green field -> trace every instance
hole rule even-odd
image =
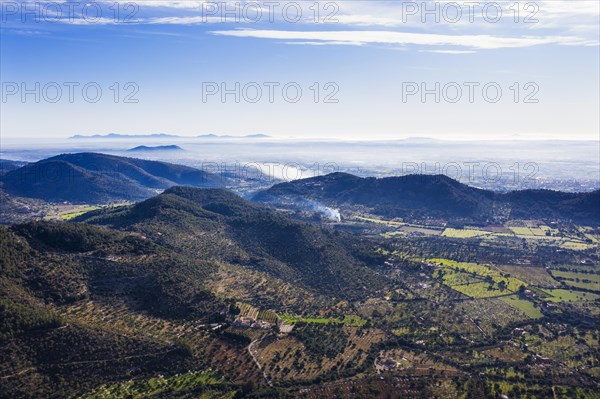
[[[471,238],[486,235],[492,234],[492,232],[485,231],[481,230],[469,229],[464,229],[446,228],[442,234],[442,236],[454,238]]]
[[[459,262],[452,260],[440,258],[435,258],[431,259],[427,259],[428,262],[444,266],[443,273],[439,271],[436,277],[441,277],[444,284],[449,286],[455,290],[473,298],[486,298],[496,296],[505,295],[516,291],[522,286],[528,286],[525,282],[508,274],[497,271],[486,266],[467,262]],[[471,280],[467,279],[471,276]]]
[[[576,250],[584,250],[596,247],[596,245],[582,242],[574,241],[567,241],[560,245],[564,248]]]
[[[82,215],[90,211],[98,209],[97,207],[89,207],[88,209],[76,212],[62,214],[61,213],[60,218],[64,220],[69,220]]]
[[[513,307],[521,311],[531,318],[535,319],[543,317],[543,315],[538,308],[535,307],[533,303],[526,300],[521,299],[515,295],[511,296],[502,297],[501,300],[507,303]]]
[[[564,289],[546,289],[542,290],[550,295],[546,300],[553,302],[564,302],[587,301],[592,301],[600,298],[600,295],[594,294],[592,293],[575,291]]]
[[[82,215],[90,211],[96,210],[101,208],[99,206],[79,205],[60,205],[55,208],[49,212],[44,218],[46,220],[70,220],[74,218]]]
[[[505,295],[510,292],[503,290],[497,289],[488,283],[484,282],[480,282],[478,283],[474,283],[462,285],[448,285],[453,289],[470,297],[475,298],[487,298],[500,296]]]
[[[515,227],[509,226],[508,228],[516,234],[519,235],[532,235],[530,236],[536,235],[527,227]]]
[[[600,291],[600,275],[591,273],[580,273],[572,271],[567,271],[553,270],[552,273],[553,276],[561,281],[566,284],[573,287],[593,290]]]

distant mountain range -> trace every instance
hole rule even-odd
[[[110,139],[131,138],[177,138],[181,136],[161,133],[155,134],[147,134],[137,135],[123,134],[111,133],[107,134],[101,135],[103,134],[87,135],[75,135],[68,138],[71,139]]]
[[[509,215],[514,218],[547,218],[570,219],[581,223],[600,224],[600,190],[589,193],[569,193],[546,190],[524,190],[503,194],[471,187],[443,175],[411,175],[399,177],[377,178],[363,178],[344,173],[335,173],[327,175],[278,184],[255,195],[253,200],[270,203],[292,204],[296,201],[309,199],[319,201],[326,205],[341,208],[345,206],[363,206],[375,213],[390,217],[418,216],[423,217],[460,218],[478,221],[492,220],[499,215]]]
[[[133,152],[151,152],[172,151],[184,151],[182,150],[184,149],[179,146],[175,145],[153,146],[148,146],[142,145],[130,149],[126,151]]]
[[[271,137],[271,136],[263,134],[254,134],[241,136],[225,135],[205,134],[207,135],[200,135],[195,137],[202,138],[216,138],[214,139],[223,138],[267,138]]]
[[[162,133],[154,134],[143,134],[139,135],[133,134],[123,134],[111,133],[103,135],[102,134],[88,135],[75,135],[68,138],[71,139],[139,139],[146,138],[144,139],[169,138],[192,138],[195,136],[181,136]],[[194,137],[199,138],[267,138],[271,136],[263,134],[255,134],[238,136],[228,135],[204,134],[206,135],[199,135]]]
[[[220,177],[191,167],[162,162],[121,157],[96,153],[78,153],[74,154],[64,154],[26,165],[20,168],[10,171],[0,178],[3,190],[7,193],[17,196],[35,198],[53,202],[92,203],[102,203],[126,200],[135,201],[145,199],[175,185],[183,185],[197,187],[220,187],[224,183]]]

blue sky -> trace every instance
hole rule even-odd
[[[279,137],[399,138],[421,136],[454,139],[534,138],[599,139],[599,3],[595,1],[546,1],[517,3],[520,10],[516,22],[514,2],[481,3],[469,10],[465,2],[338,1],[258,2],[137,1],[119,3],[119,18],[115,18],[115,2],[72,3],[54,2],[2,2],[1,55],[2,104],[1,131],[3,138],[42,137],[64,137],[76,134],[164,132],[183,135],[263,133]],[[239,82],[240,102],[230,95],[222,101],[220,93],[202,99],[207,84],[234,89]],[[92,82],[103,90],[97,103],[84,100],[80,87]],[[298,102],[286,101],[281,89],[288,83],[303,90]],[[503,90],[497,102],[487,101],[482,91],[485,85]],[[55,104],[46,99],[53,96],[52,85],[62,86],[62,96]],[[253,96],[252,85],[261,86],[263,97],[256,103],[247,100]],[[35,91],[39,82],[40,103],[31,94],[21,98],[23,87]],[[76,82],[73,101],[69,102],[65,82]],[[268,101],[266,81],[275,84],[273,102]],[[132,86],[140,90],[132,96],[138,103],[123,103],[124,96],[133,92]],[[421,98],[422,88],[437,91],[441,100],[436,103],[434,93]],[[467,81],[473,86],[473,102],[469,101]],[[463,92],[459,101],[455,101],[456,86]],[[327,93],[338,102],[324,103]],[[115,86],[119,88],[119,102],[114,101]],[[406,95],[408,89],[418,87],[418,93]],[[226,6],[237,15],[223,15]],[[274,19],[270,21],[268,7],[272,7]],[[303,17],[292,23],[300,9]],[[321,10],[315,22],[314,8]],[[503,14],[497,19],[498,4]],[[255,17],[259,7],[263,16]],[[245,84],[250,91],[242,95]],[[48,93],[41,88],[50,84]]]

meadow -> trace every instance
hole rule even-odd
[[[570,302],[589,301],[593,301],[599,299],[600,295],[586,292],[575,291],[571,290],[563,289],[544,289],[543,291],[550,295],[545,300],[553,302]]]
[[[552,274],[555,278],[572,287],[587,289],[596,291],[600,291],[600,274],[590,273],[582,273],[570,271],[553,270]]]
[[[533,303],[529,301],[521,299],[515,295],[510,296],[506,296],[501,298],[501,300],[507,303],[513,307],[518,309],[524,313],[529,317],[533,319],[543,318],[543,315],[539,309],[535,307]]]

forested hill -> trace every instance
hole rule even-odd
[[[253,200],[270,203],[292,203],[297,200],[308,199],[320,201],[326,205],[339,207],[356,205],[366,207],[375,213],[390,217],[423,216],[450,218],[468,218],[480,221],[492,219],[500,213],[516,218],[545,218],[570,219],[577,222],[596,225],[600,224],[600,190],[589,193],[567,193],[548,190],[524,190],[503,194],[471,187],[443,175],[410,175],[398,177],[374,178],[363,178],[344,173],[335,173],[327,175],[278,184],[255,195]]]
[[[35,198],[53,202],[67,201],[74,203],[102,203],[127,200],[135,201],[148,198],[167,188],[177,185],[183,185],[197,187],[221,187],[224,182],[221,177],[190,167],[168,163],[94,153],[76,153],[56,156],[20,167],[5,174],[1,179],[3,191],[16,196]]]
[[[340,296],[355,298],[370,295],[384,287],[385,281],[367,268],[381,266],[384,261],[373,254],[372,248],[362,246],[358,238],[341,234],[322,226],[296,221],[267,208],[247,201],[228,191],[221,189],[198,189],[183,187],[174,187],[157,196],[132,206],[114,210],[105,210],[90,212],[79,219],[87,222],[141,233],[168,247],[176,248],[190,256],[227,262],[262,272],[287,282],[292,282],[306,289],[329,296]]]

